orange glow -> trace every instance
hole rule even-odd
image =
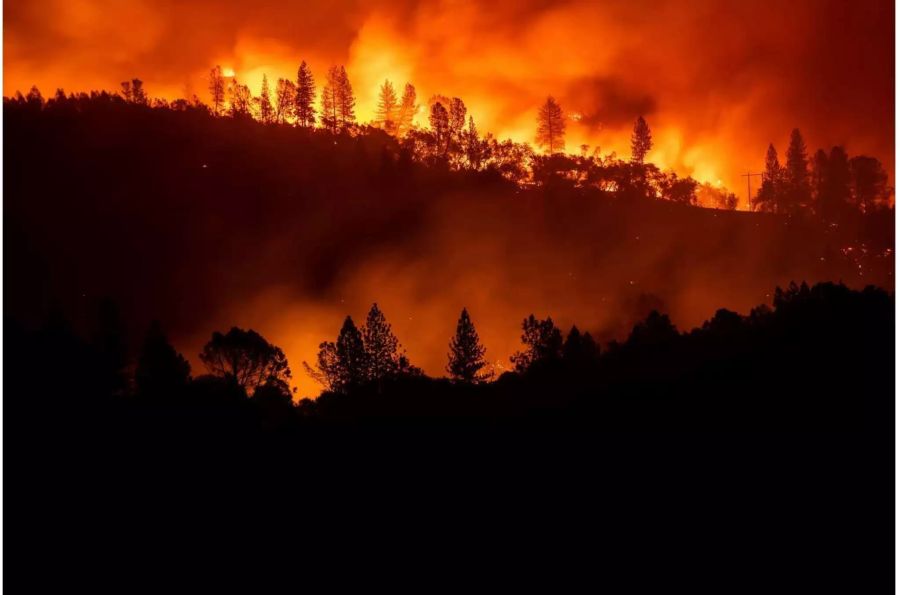
[[[205,0],[187,2],[136,0],[9,0],[4,7],[4,95],[36,85],[48,97],[60,86],[68,92],[96,89],[118,90],[121,81],[141,77],[150,96],[173,99],[194,94],[207,102],[207,75],[216,64],[258,95],[265,74],[273,91],[278,78],[295,79],[301,59],[311,66],[320,91],[329,65],[345,65],[356,96],[358,120],[369,123],[375,116],[379,86],[388,78],[400,94],[407,81],[415,85],[420,106],[435,94],[462,98],[481,133],[533,144],[537,106],[551,93],[567,114],[566,151],[577,154],[582,145],[627,158],[634,119],[643,114],[652,128],[653,146],[647,161],[737,194],[741,210],[747,206],[745,173],[762,171],[766,147],[773,142],[782,158],[791,128],[802,129],[810,156],[818,148],[844,143],[851,153],[879,157],[894,182],[893,3],[867,0],[836,7],[818,0],[777,3],[760,1],[546,2],[535,0],[503,0],[481,3],[444,0],[291,2],[246,4]],[[584,262],[562,271],[554,260],[536,263],[553,272],[539,289],[502,267],[509,247],[494,237],[454,242],[453,211],[438,204],[433,214],[435,252],[449,257],[439,262],[364,255],[358,269],[344,271],[335,299],[299,298],[285,287],[263,287],[252,303],[230,303],[208,320],[202,334],[181,338],[187,355],[197,354],[212,328],[253,327],[286,350],[302,395],[319,392],[302,373],[301,361],[313,362],[319,341],[334,339],[346,313],[361,323],[370,304],[377,301],[415,362],[431,374],[440,375],[460,307],[467,306],[488,350],[487,359],[505,364],[518,345],[519,325],[526,314],[552,315],[563,328],[574,323],[601,330],[620,322],[624,302],[646,293],[670,291],[660,271],[680,237],[652,244],[650,231],[634,224],[634,262],[597,273]],[[722,280],[714,266],[705,272],[679,271],[684,289],[666,294],[667,306],[681,327],[698,324],[717,307],[748,308],[766,300],[760,287],[770,291],[769,279]],[[763,249],[750,253],[759,268],[768,267]],[[427,127],[428,110],[420,109],[414,122]]]
[[[759,170],[769,141],[783,151],[791,127],[803,129],[810,149],[844,143],[855,153],[874,154],[893,172],[892,63],[892,38],[889,2],[858,3],[848,14],[837,11],[811,24],[808,14],[827,10],[819,2],[793,3],[775,19],[758,18],[769,8],[764,2],[743,2],[726,9],[715,1],[603,4],[579,2],[547,6],[539,2],[453,3],[328,2],[245,8],[202,1],[161,7],[143,0],[49,0],[43,3],[9,2],[5,9],[5,95],[37,84],[48,96],[59,85],[70,91],[98,88],[117,89],[120,80],[142,77],[151,95],[176,98],[192,92],[206,99],[206,73],[217,62],[258,94],[263,73],[274,83],[279,77],[294,78],[301,58],[310,63],[320,85],[329,64],[345,64],[357,95],[360,121],[374,118],[378,87],[387,77],[398,89],[412,81],[423,105],[431,95],[462,96],[481,131],[526,142],[533,142],[535,108],[551,92],[570,114],[566,148],[573,153],[583,144],[623,156],[630,152],[630,124],[641,113],[650,121],[656,143],[649,157],[662,167],[741,191],[741,173]],[[421,109],[416,122],[425,126],[428,116]],[[834,76],[852,78],[836,86]],[[829,102],[810,100],[828,94]]]

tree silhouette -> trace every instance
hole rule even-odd
[[[295,110],[295,103],[297,91],[293,81],[279,77],[276,88],[275,113],[275,119],[278,123],[283,124],[289,119],[293,117]]]
[[[562,355],[565,360],[571,363],[582,364],[586,364],[594,361],[600,354],[600,350],[590,333],[588,332],[581,333],[577,327],[573,325],[568,334],[562,348]]]
[[[316,369],[304,362],[304,368],[311,377],[332,392],[345,392],[364,383],[367,377],[367,368],[368,362],[362,336],[351,317],[347,315],[340,331],[336,342],[324,342],[320,344],[317,356]]]
[[[372,380],[381,380],[396,373],[400,342],[392,332],[390,324],[374,302],[367,316],[366,322],[362,330],[363,342],[366,354],[367,366],[367,379]]]
[[[429,121],[434,137],[436,153],[442,155],[445,153],[447,144],[449,140],[449,115],[445,107],[439,101],[432,104]]]
[[[190,379],[190,365],[187,361],[168,341],[159,322],[155,320],[151,325],[143,344],[139,357],[135,374],[135,381],[138,395],[147,398],[169,398],[182,394]]]
[[[525,346],[524,350],[516,352],[510,359],[518,372],[523,372],[528,370],[536,363],[560,358],[563,341],[560,331],[549,316],[544,320],[537,320],[533,314],[524,320],[522,325],[523,333],[520,339]]]
[[[121,82],[123,96],[127,102],[139,105],[148,105],[148,98],[143,87],[143,82],[139,79],[135,78],[130,81]],[[32,90],[36,90],[36,87],[32,87]]]
[[[302,61],[298,70],[296,88],[296,115],[298,126],[310,128],[315,126],[316,112],[314,104],[315,100],[315,86],[313,74],[305,61]]]
[[[806,146],[799,130],[795,128],[791,131],[789,146],[786,154],[785,171],[785,199],[784,212],[793,213],[810,204],[811,197]]]
[[[449,347],[448,362],[446,369],[452,381],[469,384],[485,382],[492,377],[492,373],[481,371],[488,365],[484,358],[486,349],[480,342],[479,337],[466,309],[463,308],[458,321],[455,335],[451,340]]]
[[[473,118],[469,116],[467,129],[462,133],[462,147],[469,168],[473,170],[480,170],[489,148],[479,137]]]
[[[537,147],[546,147],[549,155],[564,150],[565,146],[564,140],[565,132],[565,121],[562,109],[552,96],[548,96],[546,100],[541,106],[538,111],[537,124],[538,122],[536,141]]]
[[[639,164],[643,164],[647,155],[652,147],[652,138],[650,128],[643,116],[639,116],[634,125],[631,141],[632,155],[632,162]]]
[[[341,66],[339,71],[337,96],[338,102],[337,108],[338,122],[341,129],[345,130],[356,121],[355,110],[355,99],[350,81],[344,66]]]
[[[322,88],[321,109],[321,118],[322,126],[334,134],[336,133],[339,125],[341,82],[341,71],[336,65],[329,68],[325,86]]]
[[[857,156],[850,159],[849,163],[851,178],[851,189],[854,202],[859,209],[867,214],[877,207],[888,203],[890,193],[887,186],[888,178],[887,174],[879,160],[873,157],[865,156]]]
[[[42,95],[40,91],[36,85],[33,85],[27,94],[24,98],[25,103],[31,107],[39,109],[44,105],[44,100]],[[124,86],[127,83],[123,83]]]
[[[391,134],[395,132],[397,117],[398,100],[392,83],[386,79],[380,88],[378,104],[376,115],[376,122],[380,125],[382,129]]]
[[[212,102],[212,110],[214,115],[219,116],[223,113],[225,105],[226,86],[221,67],[217,64],[210,72],[208,79],[208,88]]]
[[[237,118],[250,117],[251,113],[251,108],[252,96],[249,87],[240,83],[235,76],[233,77],[229,87],[230,103],[230,111],[232,117]]]
[[[261,91],[258,99],[259,113],[260,120],[264,123],[273,123],[275,120],[275,111],[272,105],[270,92],[267,77],[264,73],[262,80]]]
[[[849,158],[844,148],[840,146],[834,146],[829,153],[822,177],[820,194],[817,198],[819,214],[828,222],[834,222],[840,219],[849,205],[851,197],[851,174]]]
[[[459,138],[466,124],[466,117],[467,109],[463,101],[457,97],[451,99],[449,110],[449,127],[451,135],[455,138]]]
[[[678,338],[679,333],[666,314],[661,314],[656,310],[652,310],[645,320],[639,323],[634,326],[626,344],[632,347],[653,348],[671,343]]]
[[[762,183],[754,199],[754,207],[758,210],[769,212],[777,212],[782,202],[783,188],[783,170],[778,160],[777,152],[773,144],[770,143],[766,153],[765,170]]]
[[[415,87],[408,82],[405,86],[403,95],[399,106],[397,126],[397,136],[403,136],[412,129],[413,119],[416,113],[418,107],[416,104],[416,92]]]
[[[232,380],[250,394],[265,383],[275,379],[288,383],[291,378],[291,373],[286,357],[281,349],[271,344],[253,330],[244,330],[234,326],[228,333],[214,332],[211,339],[204,347],[199,357],[211,374]]]

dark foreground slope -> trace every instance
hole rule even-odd
[[[502,585],[546,579],[552,584],[609,585],[615,572],[597,570],[612,562],[639,591],[658,581],[701,589],[763,588],[774,583],[797,589],[857,589],[873,593],[891,583],[893,484],[893,299],[880,290],[853,291],[832,284],[781,293],[773,312],[762,307],[747,318],[722,310],[702,328],[683,336],[654,313],[626,341],[589,358],[570,353],[482,387],[466,388],[422,377],[330,395],[300,409],[234,392],[228,383],[206,381],[151,401],[112,395],[90,347],[57,325],[35,335],[7,326],[5,375],[7,539],[17,544],[8,565],[37,585],[135,585],[201,567],[205,586],[221,579],[223,560],[247,560],[240,544],[265,542],[267,548],[249,553],[272,561],[285,552],[302,557],[312,574],[323,559],[339,567],[332,579],[341,584],[373,562],[382,576],[439,580],[450,563],[460,581],[483,566],[504,576]],[[52,573],[43,572],[48,543],[65,552]],[[100,545],[84,550],[80,541],[89,533]]]

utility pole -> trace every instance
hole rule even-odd
[[[747,177],[748,191],[748,211],[752,211],[752,205],[751,182],[751,177],[756,176],[763,177],[764,173],[753,173],[749,172],[745,174],[741,174],[741,177]]]

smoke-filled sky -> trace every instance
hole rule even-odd
[[[843,143],[851,153],[874,154],[893,170],[894,100],[893,3],[889,0],[739,0],[559,2],[544,0],[496,0],[481,3],[430,0],[279,2],[144,0],[9,0],[4,3],[4,95],[36,84],[48,95],[59,86],[69,91],[118,88],[120,80],[143,78],[151,95],[175,98],[195,93],[205,100],[207,72],[217,63],[258,90],[263,75],[294,78],[301,58],[309,61],[320,84],[329,64],[345,64],[357,95],[360,120],[372,119],[379,84],[387,77],[398,87],[412,81],[423,104],[433,94],[463,97],[481,131],[530,142],[534,136],[536,107],[549,93],[556,97],[570,116],[566,148],[575,153],[582,143],[627,155],[631,123],[643,113],[653,129],[655,144],[651,160],[703,181],[723,183],[745,198],[746,186],[739,173],[759,170],[769,141],[783,153],[791,127],[802,129],[810,149]]]

